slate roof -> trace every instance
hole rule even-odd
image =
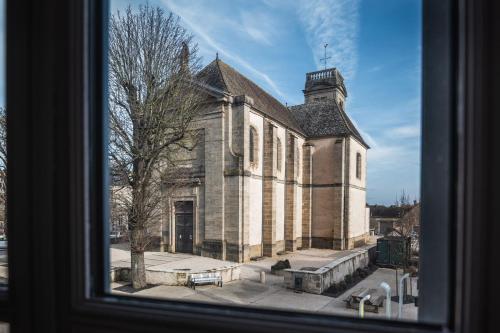
[[[333,99],[328,99],[330,100],[317,101],[290,107],[290,110],[308,137],[337,136],[345,136],[352,135],[361,143],[369,149],[368,145],[364,140],[346,113],[338,105]]]
[[[300,134],[310,137],[331,136],[343,136],[352,135],[365,146],[369,148],[345,112],[341,110],[334,100],[320,101],[295,106],[288,108],[281,103],[253,82],[241,74],[236,70],[219,59],[215,59],[196,76],[205,84],[220,91],[229,93],[234,96],[246,95],[250,97],[254,100],[254,108],[276,121]]]
[[[286,106],[281,103],[253,82],[241,74],[233,68],[219,59],[216,59],[204,68],[197,76],[202,79],[203,83],[222,91],[227,92],[234,96],[245,95],[251,97],[254,101],[254,108],[287,127],[303,135],[306,135],[295,118],[292,115]]]

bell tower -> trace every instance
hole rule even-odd
[[[303,91],[306,104],[333,99],[343,108],[347,95],[347,91],[344,84],[344,80],[339,71],[335,68],[306,73],[306,79],[305,88]]]

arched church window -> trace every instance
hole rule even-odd
[[[258,134],[256,129],[252,126],[250,127],[249,140],[249,157],[250,163],[255,164],[257,163],[258,153]]]
[[[277,170],[280,171],[281,171],[282,161],[282,146],[281,141],[278,137],[277,140],[277,149],[276,153],[277,159]]]
[[[358,153],[356,155],[356,177],[359,179],[361,179],[361,155],[362,154]]]

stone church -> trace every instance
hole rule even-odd
[[[369,147],[344,111],[347,94],[342,75],[334,68],[307,73],[304,92],[304,104],[287,107],[233,68],[217,58],[203,69],[198,76],[204,81],[203,88],[209,96],[202,113],[193,125],[202,132],[200,141],[193,151],[186,154],[180,159],[184,167],[190,170],[189,179],[168,193],[161,223],[161,246],[163,251],[191,253],[214,258],[244,263],[254,257],[273,256],[281,252],[309,248],[349,249],[365,244],[369,228],[369,212],[366,206],[366,154]]]

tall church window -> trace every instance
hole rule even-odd
[[[356,177],[359,179],[361,179],[361,155],[362,154],[358,153],[356,155]]]
[[[277,148],[276,152],[277,160],[277,170],[280,171],[281,171],[282,161],[282,146],[281,141],[278,137],[277,140]]]
[[[258,155],[258,135],[257,130],[253,127],[251,125],[250,129],[249,138],[249,157],[250,163],[255,164],[257,163]]]

